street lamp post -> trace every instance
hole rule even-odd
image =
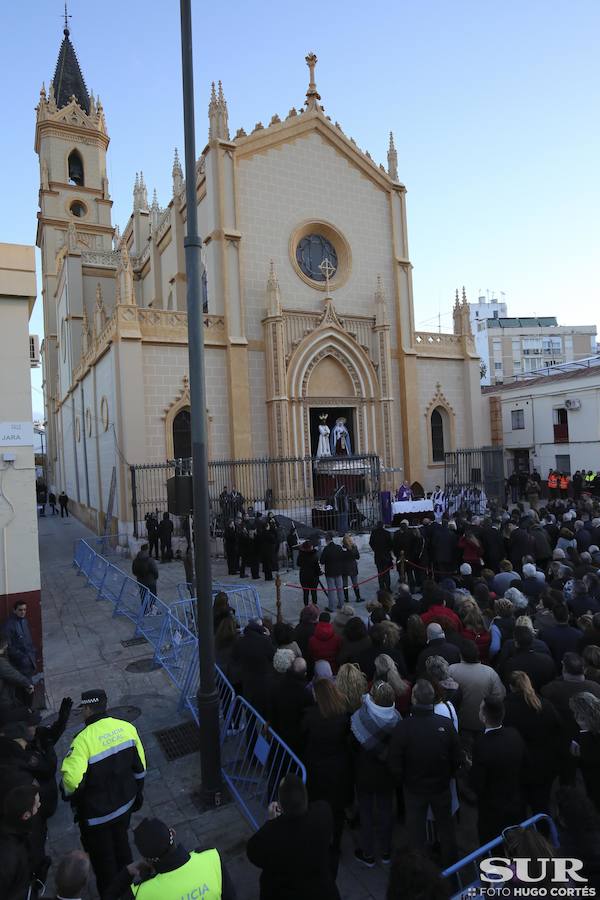
[[[211,549],[210,545],[207,441],[205,413],[206,403],[204,368],[204,330],[201,288],[201,239],[198,233],[196,188],[196,167],[191,0],[180,0],[181,26],[187,230],[184,240],[187,287],[188,338],[193,490],[193,544],[195,557],[197,624],[200,683],[197,697],[199,714],[202,793],[206,804],[219,805],[222,787],[219,733],[219,697],[216,689],[212,605]]]

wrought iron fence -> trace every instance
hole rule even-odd
[[[219,535],[227,521],[243,510],[265,513],[271,509],[278,517],[286,517],[308,527],[341,532],[371,528],[380,517],[381,466],[379,457],[373,454],[355,456],[251,459],[214,461],[209,463],[209,500],[212,532]],[[145,517],[157,510],[161,513],[167,509],[167,480],[176,474],[190,475],[191,459],[131,466],[131,488],[135,537],[146,535]],[[176,533],[184,534],[187,526],[186,520],[173,517]]]
[[[484,448],[462,449],[445,453],[445,494],[448,511],[452,514],[460,509],[469,510],[474,513],[484,513],[487,507],[504,504],[505,486],[503,447],[482,447]]]

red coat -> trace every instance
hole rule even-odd
[[[342,644],[342,638],[335,633],[332,623],[318,622],[314,632],[308,643],[308,651],[313,661],[324,660],[330,663],[333,672],[337,672],[337,656]]]
[[[426,626],[432,622],[437,622],[443,627],[447,621],[451,629],[459,633],[462,632],[462,623],[458,616],[454,611],[443,605],[433,605],[424,613],[420,616]]]
[[[489,649],[491,641],[491,636],[490,631],[476,632],[470,628],[463,627],[462,636],[467,639],[471,640],[478,646],[481,662],[486,663],[488,662],[489,654]]]

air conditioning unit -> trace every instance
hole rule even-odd
[[[565,408],[569,410],[579,410],[581,407],[581,400],[577,398],[573,398],[565,400]]]

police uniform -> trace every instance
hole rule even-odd
[[[142,806],[143,799],[143,783],[146,767],[144,750],[136,729],[131,723],[106,715],[107,698],[103,690],[83,692],[81,705],[93,711],[84,727],[73,739],[69,750],[61,766],[63,796],[73,804],[80,829],[82,844],[89,855],[101,896],[121,868],[132,861],[127,832],[131,813]]]
[[[107,894],[107,900],[113,900],[124,895],[129,886],[128,896],[140,900],[235,900],[236,892],[232,881],[216,849],[188,852],[184,846],[175,842],[175,831],[159,819],[146,818],[134,829],[134,841],[145,861],[132,868],[139,868],[139,878],[132,883],[130,871],[125,868],[113,883]]]

